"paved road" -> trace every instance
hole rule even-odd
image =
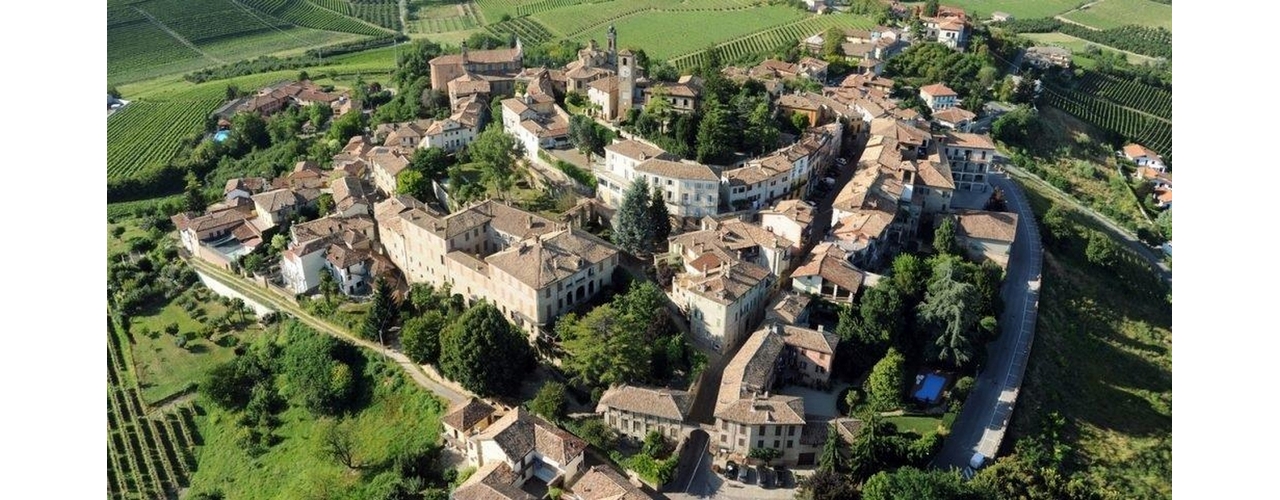
[[[1004,165],[1003,168],[1023,181],[1037,184],[1051,193],[1060,201],[1068,204],[1075,210],[1093,219],[1103,226],[1109,232],[1151,265],[1158,277],[1167,282],[1172,283],[1172,270],[1164,263],[1163,252],[1148,245],[1127,229],[1115,223],[1107,217],[1082,204],[1074,198],[1036,176],[1011,165]]]
[[[712,456],[708,450],[710,439],[709,435],[706,431],[699,429],[692,432],[686,440],[680,453],[677,471],[677,476],[663,489],[674,492],[708,491],[707,475],[702,473],[711,466]]]
[[[1005,192],[1009,205],[1019,216],[1014,247],[1011,252],[1007,276],[1002,291],[1006,307],[1000,319],[1001,335],[988,346],[989,357],[985,369],[978,375],[975,386],[954,424],[942,450],[933,460],[933,466],[940,469],[963,468],[975,450],[993,458],[1000,446],[1018,395],[1034,336],[1042,259],[1042,249],[1034,213],[1021,190],[1013,181],[998,175],[991,175],[991,184]]]
[[[197,258],[188,258],[188,262],[199,272],[209,278],[214,279],[256,302],[267,305],[278,311],[290,314],[309,326],[319,331],[375,351],[393,360],[405,370],[415,382],[444,399],[451,405],[467,400],[472,395],[463,394],[428,377],[422,369],[403,354],[390,348],[359,338],[346,331],[312,315],[287,299],[243,279],[232,275],[222,269],[207,263]]]

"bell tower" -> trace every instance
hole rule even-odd
[[[626,117],[628,113],[633,107],[636,75],[635,60],[634,54],[629,50],[624,50],[617,54],[618,82],[618,113],[619,117]]]

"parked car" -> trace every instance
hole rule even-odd
[[[749,484],[751,466],[743,465],[740,469],[737,476],[737,480],[745,484]]]
[[[978,471],[982,469],[987,463],[987,459],[981,452],[975,452],[971,457],[966,467],[961,472],[962,477],[965,479],[972,479]]]
[[[775,484],[775,474],[773,470],[766,466],[761,466],[759,469],[759,485],[765,489],[773,488]]]
[[[784,488],[790,488],[794,487],[794,477],[792,473],[783,466],[779,465],[773,469],[776,476],[776,482],[779,487]]]
[[[728,461],[724,470],[724,474],[726,478],[731,479],[735,479],[739,472],[739,466],[733,461]]]

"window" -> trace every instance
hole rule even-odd
[[[776,448],[781,448],[781,444],[779,440],[775,440],[773,443],[773,448],[778,449]]]
[[[722,443],[726,443],[727,441],[727,435],[723,434],[721,434],[720,437],[720,442]]]
[[[671,179],[667,179],[666,181],[666,185],[669,186],[673,185],[673,180]]]
[[[793,445],[794,441],[792,440],[788,440],[786,446],[788,449],[793,448]]]
[[[759,434],[761,435],[765,435],[766,433],[766,429],[764,425],[760,425],[759,428]]]
[[[764,446],[764,441],[762,440],[758,440],[757,443],[756,447],[759,448],[763,448]]]
[[[778,427],[775,427],[775,436],[781,436],[782,429],[779,425]]]
[[[738,442],[738,447],[742,447],[745,446],[745,438],[739,437]]]
[[[788,436],[794,436],[795,434],[796,427],[794,426],[789,426],[788,429]]]

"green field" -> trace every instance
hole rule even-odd
[[[1048,33],[1025,33],[1018,35],[1032,40],[1038,45],[1058,46],[1069,49],[1073,52],[1073,60],[1088,58],[1083,54],[1087,45],[1096,46],[1104,51],[1119,52],[1124,54],[1130,64],[1144,64],[1156,59],[1143,55],[1119,50],[1058,32]]]
[[[1045,17],[1051,17],[1071,10],[1089,0],[945,0],[941,5],[963,7],[970,16],[979,21],[989,19],[992,12],[998,11],[1012,14],[1015,19],[1027,19]],[[903,3],[911,7],[925,4],[923,2]]]
[[[642,48],[651,58],[666,59],[704,49],[711,45],[802,19],[805,14],[797,9],[778,6],[767,6],[745,10],[713,11],[695,13],[683,12],[656,12],[633,16],[614,21],[618,35],[618,42],[621,47]],[[609,24],[597,22],[594,28],[581,32],[571,38],[581,41],[594,39],[603,44],[606,39],[605,34]],[[537,17],[552,30],[561,30],[564,24],[551,21],[545,12]],[[671,33],[683,33],[674,38]],[[558,13],[565,9],[560,9],[552,12]]]
[[[409,9],[412,13],[408,25],[410,33],[441,33],[470,29],[480,26],[480,21],[474,3],[456,0],[415,0],[409,2]]]
[[[1073,452],[1072,461],[1110,498],[1170,498],[1172,494],[1172,338],[1170,289],[1158,283],[1144,264],[1124,259],[1115,267],[1104,271],[1088,263],[1084,256],[1085,240],[1077,233],[1061,251],[1046,243],[1042,290],[1035,338],[1012,429],[1015,438],[1032,433],[1036,418],[1052,411],[1060,412],[1076,429],[1065,436]],[[1021,182],[1039,218],[1054,201],[1038,184]]]
[[[1170,4],[1163,4],[1148,0],[1101,0],[1084,10],[1077,11],[1065,16],[1069,20],[1098,29],[1105,29],[1114,28],[1126,25],[1138,25],[1164,28],[1172,31],[1172,8]]]
[[[826,15],[804,18],[803,20],[760,31],[736,38],[717,44],[722,60],[733,61],[741,57],[769,51],[795,43],[814,34],[819,33],[832,26],[865,29],[874,26],[874,21],[866,17],[839,15]],[[705,46],[694,51],[671,58],[669,62],[681,69],[692,67],[700,63],[705,55]]]

